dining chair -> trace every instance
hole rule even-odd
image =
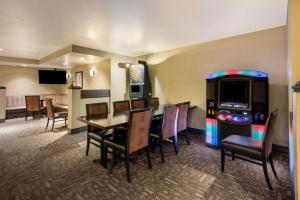
[[[145,103],[144,99],[132,99],[131,102],[131,109],[133,110],[137,109],[141,109],[145,108]]]
[[[39,94],[34,96],[25,96],[26,107],[25,116],[25,121],[27,121],[28,115],[31,113],[34,119],[37,112],[40,116],[41,111],[40,98]]]
[[[164,163],[163,143],[163,141],[172,142],[174,146],[175,152],[177,155],[179,150],[177,135],[177,130],[176,125],[177,127],[178,107],[175,105],[169,105],[164,107],[164,111],[163,116],[161,129],[159,132],[155,132],[151,133],[150,134],[151,139],[158,140],[160,148],[160,151],[162,163]],[[150,144],[153,145],[153,144],[154,143]]]
[[[154,108],[159,108],[159,104],[160,106],[159,102],[159,98],[157,97],[151,97],[149,101],[150,106]]]
[[[149,132],[153,113],[151,108],[144,108],[146,109],[134,110],[130,111],[129,116],[128,127],[127,132],[123,133],[126,135],[125,140],[117,138],[111,137],[103,140],[103,143],[105,151],[104,155],[105,155],[107,160],[107,153],[108,147],[120,153],[125,155],[125,161],[127,178],[128,182],[131,182],[130,168],[129,163],[129,158],[131,154],[144,149],[147,154],[148,166],[150,170],[152,167],[150,156],[149,141]],[[114,152],[112,156],[117,156]],[[115,160],[115,158],[112,159]]]
[[[125,112],[130,110],[130,104],[129,100],[125,100],[123,101],[119,101],[113,102],[114,114],[117,114]]]
[[[55,112],[51,99],[45,99],[47,111],[47,121],[46,130],[47,130],[49,123],[50,120],[52,120],[52,125],[51,132],[53,131],[55,122],[61,121],[65,121],[65,126],[67,126],[67,122],[66,122],[68,117],[68,113],[67,111]]]
[[[277,173],[276,173],[273,161],[272,154],[272,144],[275,126],[278,114],[278,109],[277,109],[270,113],[265,126],[263,139],[262,141],[249,137],[238,135],[231,135],[227,137],[221,141],[221,170],[223,173],[225,166],[225,155],[231,156],[234,161],[236,158],[256,164],[263,166],[263,170],[266,181],[269,188],[271,190],[273,189],[269,179],[267,168],[267,163],[269,160],[273,173],[277,178]]]
[[[177,132],[180,133],[184,131],[184,132],[186,139],[187,144],[190,145],[189,137],[188,126],[188,118],[189,112],[190,102],[183,102],[185,103],[181,103],[177,104],[179,110],[178,115]]]
[[[88,127],[87,134],[87,139],[86,156],[88,155],[89,151],[90,144],[92,144],[100,148],[102,147],[103,141],[104,138],[109,137],[112,135],[111,131],[104,130],[88,124],[87,127]],[[86,116],[87,118],[100,117],[106,118],[108,114],[108,106],[107,102],[102,102],[104,103],[98,103],[86,104]],[[103,153],[102,150],[101,153]]]

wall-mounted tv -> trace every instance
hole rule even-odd
[[[42,84],[66,84],[67,82],[66,75],[66,71],[47,70],[40,70],[38,71],[39,77],[39,83]]]
[[[229,79],[224,79],[220,80],[219,85],[220,83],[219,92],[219,101],[222,102],[241,103],[245,104],[249,104],[250,96],[251,96],[250,91],[250,80],[248,79],[233,79],[227,78]]]

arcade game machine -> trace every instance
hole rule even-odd
[[[206,144],[215,147],[220,147],[221,140],[232,134],[242,135],[252,137],[258,140],[262,140],[264,127],[268,116],[268,106],[269,108],[268,99],[268,74],[259,71],[245,70],[231,70],[229,71],[221,72],[209,75],[206,78],[206,94],[207,100],[206,123]]]
[[[129,69],[129,80],[130,78],[129,87],[129,95],[131,99],[135,99],[144,98],[145,100],[146,105],[148,104],[148,100],[151,95],[151,86],[148,69],[147,63],[143,61],[138,61],[138,64],[134,65],[131,65]]]

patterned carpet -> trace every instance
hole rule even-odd
[[[191,146],[186,146],[184,139],[180,139],[180,150],[179,155],[175,155],[172,145],[166,145],[166,163],[161,165],[158,148],[151,156],[153,166],[152,170],[148,170],[145,154],[137,154],[131,163],[132,183],[127,182],[124,163],[118,162],[111,175],[96,162],[99,157],[99,150],[92,145],[89,156],[85,157],[86,133],[82,133],[74,135],[69,135],[61,122],[53,132],[45,131],[46,119],[24,121],[24,119],[7,120],[5,124],[0,124],[0,200],[13,199],[76,199],[80,200],[85,199],[183,199],[187,200],[198,199],[206,199],[210,200],[219,199],[291,199],[291,192],[289,183],[288,156],[284,154],[275,154],[275,165],[279,178],[275,179],[269,167],[270,176],[274,191],[269,191],[266,184],[261,167],[239,160],[233,161],[227,158],[225,172],[221,174],[220,167],[220,150],[209,148],[203,143],[203,136],[193,135]]]

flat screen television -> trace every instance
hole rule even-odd
[[[66,84],[67,82],[66,75],[66,71],[62,71],[46,70],[40,70],[38,71],[39,77],[39,83],[42,84]]]
[[[234,103],[249,104],[250,96],[250,79],[233,79],[227,78],[229,79],[224,79],[220,80],[219,85],[219,102],[221,103],[226,102],[230,103]]]
[[[140,91],[140,86],[138,85],[131,85],[131,92],[134,93],[139,93]]]

